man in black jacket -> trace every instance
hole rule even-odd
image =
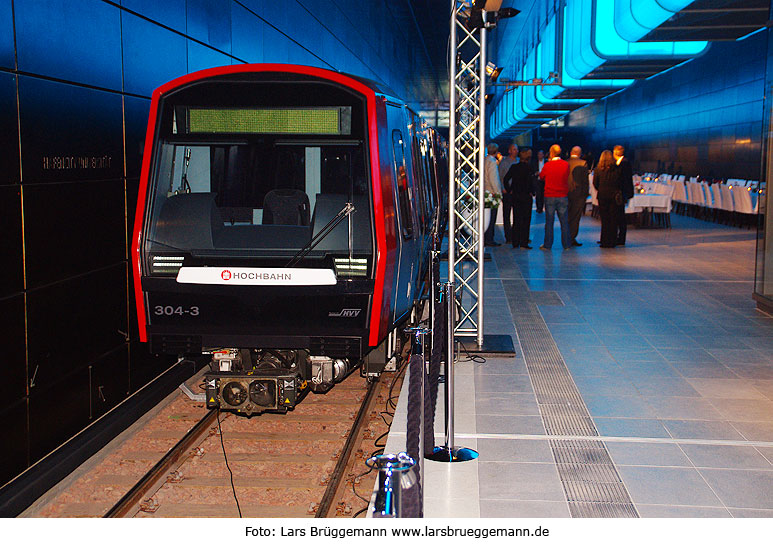
[[[622,204],[618,206],[618,232],[616,245],[621,246],[625,245],[627,230],[625,211],[627,201],[632,198],[634,194],[633,176],[631,164],[624,155],[625,151],[624,147],[620,145],[616,145],[613,150],[613,156],[618,166],[619,186],[622,192]]]
[[[520,149],[519,154],[520,161],[509,168],[503,180],[503,187],[512,195],[513,205],[513,220],[511,240],[513,248],[532,249],[529,245],[529,235],[532,210],[532,197],[534,190],[534,176],[531,164],[531,149]]]
[[[571,151],[571,155],[568,161],[570,170],[568,183],[569,187],[568,200],[569,200],[568,211],[568,215],[570,231],[573,246],[582,246],[577,240],[579,229],[580,220],[584,213],[586,205],[586,201],[589,194],[589,172],[587,164],[581,157],[582,151],[579,146],[574,146]]]

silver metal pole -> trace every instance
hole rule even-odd
[[[457,4],[456,0],[451,0],[450,36],[449,61],[449,88],[449,161],[448,172],[449,176],[448,187],[448,280],[454,283],[455,275],[456,250],[455,205],[456,177],[456,120],[457,98],[456,88],[457,68],[456,56],[457,50],[456,46]]]
[[[479,71],[480,76],[479,95],[479,141],[480,145],[479,164],[480,181],[479,186],[479,238],[477,284],[478,289],[477,304],[477,343],[479,348],[483,347],[484,329],[484,246],[485,239],[483,227],[484,223],[483,216],[485,205],[485,166],[487,149],[486,148],[485,119],[485,91],[487,54],[486,27],[480,29],[480,62]],[[495,231],[495,218],[491,218],[490,223]],[[485,22],[485,10],[483,16]]]
[[[453,282],[449,282],[443,285],[446,297],[447,315],[447,349],[445,379],[446,393],[446,428],[445,447],[451,451],[454,449],[454,386],[455,342],[454,336],[455,316],[455,290]]]

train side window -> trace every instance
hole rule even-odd
[[[393,130],[392,135],[392,145],[395,177],[398,193],[402,234],[404,239],[410,239],[413,234],[413,224],[407,177],[405,165],[404,150],[404,142],[400,130]]]

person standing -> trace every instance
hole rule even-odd
[[[510,188],[503,182],[506,174],[512,165],[518,162],[518,156],[519,150],[517,144],[510,144],[508,150],[508,155],[500,160],[498,167],[499,176],[503,189],[502,196],[503,218],[504,232],[507,242],[511,242],[511,223],[513,203],[513,197]]]
[[[560,158],[561,148],[558,144],[554,144],[549,149],[550,160],[544,164],[539,176],[544,183],[545,235],[544,242],[540,249],[547,250],[551,249],[553,241],[554,212],[558,215],[561,231],[561,242],[564,250],[571,248],[571,240],[568,222],[568,189],[569,167],[568,162]]]
[[[605,248],[612,248],[616,245],[618,231],[617,227],[619,202],[622,202],[622,194],[619,184],[619,167],[616,163],[611,151],[605,149],[601,154],[594,172],[593,184],[597,191],[598,207],[601,220],[601,228],[600,247]]]
[[[580,146],[576,146],[571,149],[571,155],[568,161],[569,165],[568,196],[568,216],[572,246],[581,246],[582,244],[577,241],[580,221],[584,213],[586,205],[586,201],[589,194],[589,170],[586,162],[582,157],[582,150]]]
[[[529,244],[529,233],[533,202],[532,198],[534,191],[534,175],[531,163],[531,149],[524,149],[519,152],[519,162],[514,164],[510,167],[503,180],[503,187],[510,188],[513,204],[513,221],[511,239],[513,248],[533,249]]]
[[[495,143],[490,143],[487,148],[488,155],[486,156],[484,166],[484,190],[489,192],[493,195],[502,193],[502,189],[498,170],[497,159],[498,145]],[[498,246],[501,244],[494,242],[494,234],[496,217],[498,208],[491,208],[491,215],[489,225],[484,234],[484,246]]]
[[[629,161],[624,155],[625,151],[624,147],[620,145],[616,145],[613,149],[613,153],[614,159],[618,168],[618,181],[619,187],[622,193],[622,204],[618,204],[617,215],[617,234],[616,245],[625,246],[627,230],[627,223],[625,213],[625,208],[628,201],[633,197],[634,193],[633,177],[632,168]]]
[[[535,182],[538,184],[535,190],[536,198],[536,207],[537,213],[542,213],[544,204],[544,183],[541,178],[535,176]],[[543,150],[537,150],[537,157],[535,163],[535,174],[540,174],[546,161]]]

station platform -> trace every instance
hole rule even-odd
[[[485,358],[485,363],[461,360],[456,367],[456,445],[478,450],[478,460],[449,464],[425,461],[425,517],[773,517],[773,317],[756,310],[752,295],[755,259],[755,232],[672,215],[673,229],[628,229],[627,247],[601,250],[596,244],[601,224],[586,215],[578,238],[585,245],[562,252],[559,238],[552,251],[538,250],[544,234],[544,214],[532,217],[533,250],[514,249],[508,244],[489,249],[494,260],[485,263],[484,333],[512,335],[517,354],[514,358]],[[404,384],[386,449],[390,453],[404,450],[408,382]],[[437,444],[441,446],[444,428],[441,385],[435,431]]]

